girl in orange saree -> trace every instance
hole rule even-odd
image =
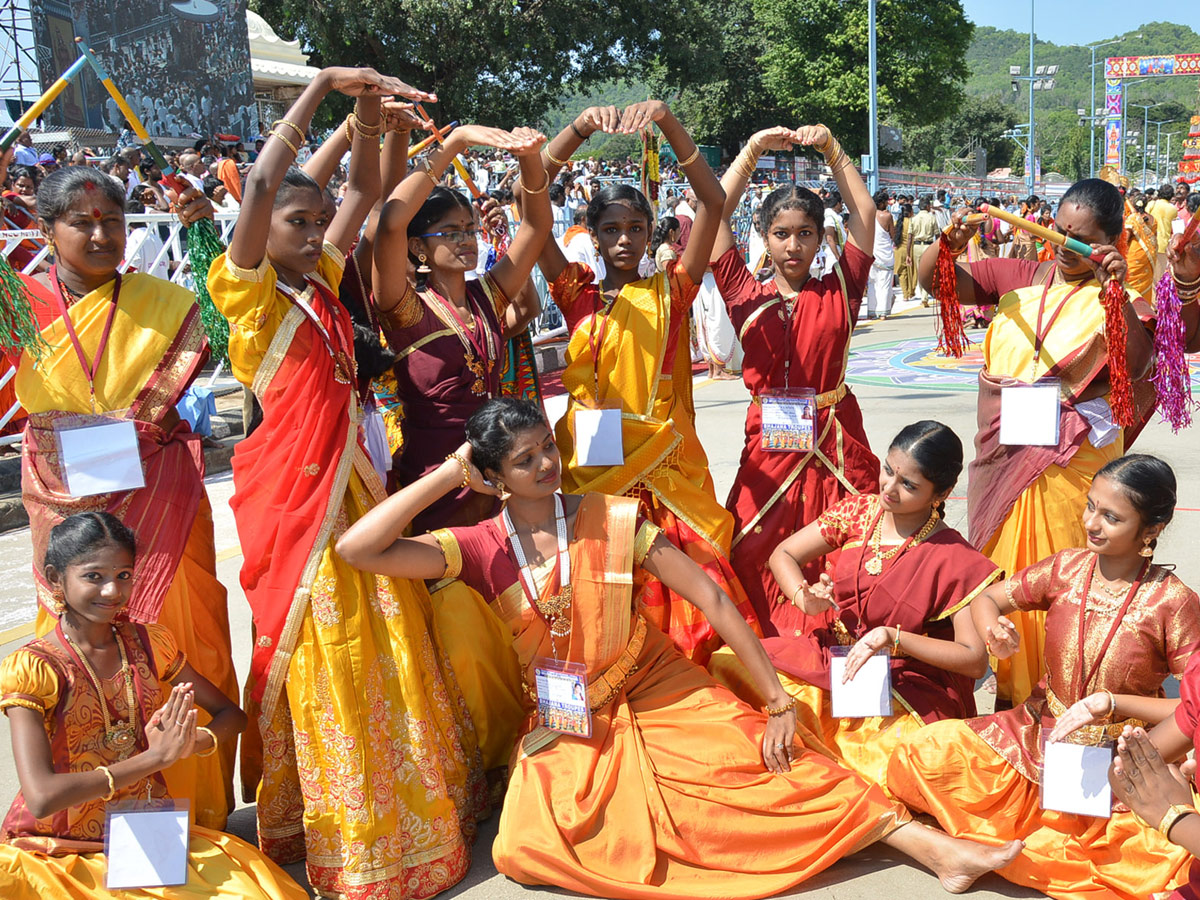
[[[132,623],[124,616],[134,593],[137,550],[133,533],[110,513],[92,512],[72,515],[51,529],[43,565],[60,616],[53,632],[32,641],[7,656],[0,665],[0,707],[10,720],[13,751],[21,788],[0,828],[0,893],[8,900],[40,900],[63,897],[143,898],[168,896],[182,900],[302,900],[307,893],[251,846],[234,837],[193,823],[189,830],[187,883],[164,890],[107,891],[106,807],[110,801],[128,805],[173,799],[162,772],[180,758],[212,756],[221,744],[234,745],[247,717],[214,685],[195,671],[167,627]],[[197,726],[198,708],[207,709],[209,726]]]
[[[1014,610],[1040,609],[1046,612],[1047,675],[1023,705],[982,718],[936,722],[900,744],[887,769],[889,789],[911,809],[932,814],[949,833],[984,841],[1024,840],[1026,849],[999,875],[1063,900],[1095,897],[1144,898],[1186,879],[1187,854],[1119,805],[1107,819],[1041,808],[1039,793],[1045,756],[1040,739],[1095,745],[1117,738],[1125,727],[1158,722],[1171,716],[1177,701],[1163,699],[1162,683],[1169,674],[1181,675],[1189,659],[1200,647],[1200,598],[1166,568],[1151,563],[1154,544],[1175,510],[1175,478],[1168,465],[1152,457],[1131,454],[1103,467],[1092,481],[1083,518],[1088,549],[1064,550],[986,590],[972,602],[972,617],[994,656],[1005,658],[1019,646],[1020,637],[1009,617]]]
[[[571,334],[563,382],[570,395],[566,414],[556,428],[565,457],[564,488],[573,494],[594,491],[638,498],[644,513],[721,586],[750,623],[757,620],[729,561],[734,519],[717,501],[706,455],[696,433],[687,319],[705,271],[720,219],[724,193],[693,140],[664,103],[652,100],[632,105],[622,112],[613,107],[587,109],[547,145],[544,154],[550,178],[595,131],[631,134],[658,124],[677,154],[699,201],[695,223],[681,258],[668,263],[666,271],[642,280],[638,267],[647,251],[654,215],[648,201],[637,189],[617,183],[595,193],[588,207],[587,223],[607,268],[603,284],[595,284],[593,271],[583,264],[567,262],[557,241],[547,240],[538,263]],[[648,614],[687,656],[703,666],[721,639],[701,613],[653,579],[642,596]],[[590,443],[588,436],[598,421],[613,435]],[[616,452],[602,457],[584,450],[584,445]]]
[[[880,494],[851,496],[825,511],[818,520],[782,542],[771,556],[771,569],[781,589],[805,615],[826,618],[833,609],[833,623],[808,631],[798,629],[763,641],[787,693],[798,699],[801,725],[820,737],[833,758],[886,790],[887,762],[900,740],[929,722],[975,715],[974,681],[986,671],[986,650],[971,621],[968,603],[1002,573],[941,520],[939,511],[962,471],[963,445],[949,427],[925,420],[902,430],[893,441],[883,464]],[[830,679],[831,647],[847,647],[846,680],[850,680],[869,656],[889,648],[893,715],[855,718],[833,716]],[[749,703],[760,702],[744,669],[724,647],[711,658],[710,672]],[[804,576],[806,563],[829,552],[834,562],[831,572],[810,583]]]
[[[204,459],[200,439],[178,416],[175,406],[208,359],[208,348],[193,292],[143,273],[120,274],[125,245],[124,191],[107,176],[88,167],[73,167],[51,174],[41,186],[40,225],[55,250],[55,264],[48,273],[22,277],[46,348],[40,361],[26,351],[16,361],[15,393],[29,414],[22,444],[22,498],[29,513],[38,604],[36,631],[40,637],[53,631],[57,617],[42,563],[51,528],[72,513],[105,509],[141,536],[136,585],[127,614],[134,623],[164,625],[179,637],[192,664],[233,702],[238,694],[232,657],[225,589],[217,579],[212,513],[204,486]],[[76,496],[68,488],[68,470],[59,448],[60,427],[98,422],[133,422],[144,487]],[[232,784],[236,741],[228,743],[213,757],[182,759],[164,774],[174,797],[191,799],[199,824],[222,829],[234,802]],[[199,191],[183,195],[180,217],[187,224],[213,211]]]
[[[561,457],[539,409],[519,400],[503,398],[487,402],[468,422],[469,443],[436,471],[387,500],[342,536],[337,551],[353,564],[407,578],[460,574],[492,601],[522,663],[530,714],[516,749],[493,857],[499,871],[525,884],[546,884],[609,898],[749,898],[770,895],[797,885],[848,853],[881,839],[935,870],[949,890],[964,890],[981,872],[1008,861],[1021,845],[986,850],[908,821],[880,792],[808,745],[809,735],[795,727],[795,702],[788,698],[753,632],[718,586],[639,512],[636,500],[595,494],[560,495]],[[655,576],[703,611],[744,662],[768,705],[765,715],[745,705],[685,658],[662,631],[647,621],[636,594],[644,577]],[[446,529],[412,538],[400,537],[417,511],[462,483],[491,494],[501,480],[509,494],[501,516],[475,526]],[[590,733],[555,720],[548,682],[553,671],[585,672],[579,691]]]
[[[248,709],[261,736],[261,763],[243,753],[243,778],[250,790],[257,784],[260,845],[273,859],[291,862],[305,857],[310,884],[319,891],[355,900],[385,896],[415,899],[430,896],[460,880],[468,868],[475,823],[486,801],[473,729],[443,651],[432,633],[428,593],[422,583],[370,576],[348,568],[332,550],[338,535],[384,497],[383,485],[362,444],[350,316],[336,298],[346,253],[378,194],[380,93],[427,101],[435,98],[370,69],[324,69],[274,128],[247,181],[245,199],[228,253],[215,260],[207,277],[214,302],[231,323],[229,355],[235,376],[253,389],[263,409],[263,423],[238,446],[233,462],[235,493],[231,502],[244,555],[241,580],[254,617],[254,649],[246,692]],[[304,173],[288,166],[318,104],[333,89],[358,97],[348,190],[335,216],[332,198]]]

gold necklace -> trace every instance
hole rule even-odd
[[[101,680],[84,653],[76,642],[67,634],[65,628],[60,632],[80,660],[89,679],[98,696],[104,721],[105,736],[104,743],[112,750],[120,754],[121,759],[127,758],[128,752],[133,749],[136,739],[136,700],[132,672],[124,646],[114,626],[112,632],[121,660],[120,674],[124,675],[124,682],[126,701],[129,713],[129,721],[114,724]]]
[[[931,532],[938,522],[939,515],[936,509],[931,509],[930,516],[923,526],[915,535],[911,535],[901,544],[883,552],[882,547],[883,515],[877,521],[869,542],[869,545],[874,557],[865,563],[866,572],[874,577],[881,574],[884,561],[895,557],[910,547],[914,547],[923,541]]]

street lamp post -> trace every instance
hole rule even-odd
[[[1167,140],[1167,144],[1165,162],[1165,167],[1168,171],[1169,175],[1171,163],[1170,151],[1171,137],[1187,133],[1183,131],[1177,131],[1175,132],[1168,132],[1166,136]]]
[[[1161,184],[1161,152],[1162,148],[1161,141],[1161,127],[1165,124],[1170,124],[1168,120],[1162,121],[1153,121],[1148,124],[1156,125],[1155,158],[1156,162],[1155,169],[1155,182]]]
[[[1029,81],[1028,161],[1026,180],[1029,195],[1033,195],[1035,188],[1035,111],[1034,107],[1035,89],[1033,78],[1035,73],[1034,55],[1035,35],[1035,0],[1030,0],[1030,11],[1031,19],[1029,39]]]
[[[1112,41],[1104,42],[1089,46],[1091,53],[1091,95],[1090,120],[1089,125],[1091,138],[1090,147],[1089,177],[1094,177],[1096,169],[1095,162],[1095,133],[1096,103],[1095,68],[1097,64],[1095,57],[1098,48],[1122,42],[1126,39],[1122,37]]]
[[[867,181],[869,191],[873,194],[878,190],[880,165],[879,160],[877,84],[876,8],[876,0],[869,0],[869,151],[871,159],[871,167]]]
[[[1141,136],[1142,164],[1142,171],[1141,188],[1145,191],[1146,185],[1147,164],[1148,130],[1149,123],[1148,116],[1148,110],[1159,104],[1153,103],[1148,104],[1125,104],[1128,106],[1143,108],[1144,112],[1144,126]]]

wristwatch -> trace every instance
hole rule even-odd
[[[1158,826],[1158,830],[1170,841],[1170,830],[1184,817],[1191,814],[1197,814],[1197,810],[1193,807],[1181,804],[1173,804],[1167,809]]]

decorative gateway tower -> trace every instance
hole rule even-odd
[[[1191,117],[1188,137],[1184,140],[1184,154],[1179,166],[1179,179],[1193,185],[1200,180],[1200,103],[1198,101],[1197,114]]]

